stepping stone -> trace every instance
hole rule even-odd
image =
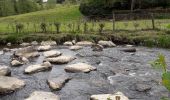
[[[59,96],[54,94],[55,93],[49,92],[40,91],[36,91],[34,92],[26,99],[24,100],[60,100]]]
[[[77,42],[76,45],[83,46],[91,46],[95,44],[89,41],[79,41],[81,42]]]
[[[116,43],[115,45],[112,41],[106,41],[100,40],[98,43],[98,44],[103,46],[104,47],[116,47]]]
[[[48,61],[52,63],[59,64],[66,64],[76,59],[75,57],[67,56],[58,56],[60,57],[47,58],[46,57],[45,61]]]
[[[4,94],[14,92],[16,90],[21,88],[25,86],[25,82],[21,80],[20,80],[17,78],[4,76],[0,76],[0,94]]]
[[[11,71],[9,67],[5,66],[0,66],[0,76],[10,76],[11,75]]]
[[[59,90],[63,87],[65,83],[69,81],[71,79],[68,75],[62,74],[64,75],[60,75],[60,76],[56,78],[48,79],[47,82],[50,88],[54,90]]]
[[[40,51],[47,51],[51,49],[52,47],[50,45],[47,45],[43,46],[39,46],[37,50]]]
[[[8,48],[9,47],[13,45],[11,43],[7,43]]]
[[[30,46],[30,43],[23,43],[19,45],[25,47],[27,46]]]
[[[62,53],[58,51],[52,50],[51,51],[47,51],[43,53],[44,56],[48,58],[49,57],[56,57],[61,55]]]
[[[34,46],[30,46],[28,47],[22,48],[14,52],[14,56],[19,57],[31,58],[40,56],[40,55],[36,50]]]
[[[52,46],[57,45],[56,41],[42,41],[41,44],[43,46],[49,45]]]
[[[21,62],[17,60],[13,60],[11,63],[12,66],[20,66],[24,64],[24,63]]]
[[[29,74],[42,71],[48,70],[52,68],[52,67],[51,63],[47,62],[45,62],[42,64],[32,65],[27,67],[24,72],[25,74]]]
[[[90,100],[129,100],[128,97],[126,97],[122,92],[118,92],[114,94],[104,94],[92,95],[90,98]]]
[[[74,51],[79,50],[83,48],[82,46],[71,46],[69,49]]]
[[[65,67],[65,71],[68,72],[74,72],[72,73],[77,72],[84,72],[85,73],[96,70],[96,68],[90,65],[83,63],[79,63],[75,64],[68,65]]]
[[[31,41],[31,45],[35,46],[39,44],[37,41],[33,41],[32,43]]]
[[[69,41],[66,42],[62,45],[67,46],[73,46],[73,43]]]

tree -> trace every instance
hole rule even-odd
[[[0,16],[6,16],[15,14],[14,3],[13,4],[12,0],[0,0]]]

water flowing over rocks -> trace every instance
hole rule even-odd
[[[16,55],[20,49],[17,47],[10,47],[10,51],[0,55],[0,65],[9,66],[11,73],[11,78],[15,77],[24,81],[25,87],[21,89],[9,89],[0,95],[0,100],[23,100],[27,99],[32,98],[31,100],[35,100],[36,96],[40,100],[46,99],[50,100],[51,97],[46,96],[45,94],[41,95],[31,96],[34,91],[41,91],[53,93],[55,96],[60,97],[61,100],[90,100],[92,95],[102,95],[109,94],[113,95],[119,91],[130,100],[160,100],[161,97],[170,97],[170,93],[161,83],[162,79],[161,75],[162,75],[161,71],[153,69],[149,63],[151,61],[157,57],[157,54],[161,53],[166,56],[167,64],[170,65],[170,52],[164,49],[152,48],[141,47],[133,46],[136,48],[136,52],[125,52],[121,49],[132,47],[126,47],[126,45],[114,47],[115,48],[104,48],[101,52],[93,50],[94,48],[91,46],[82,46],[83,48],[76,51],[70,50],[68,46],[53,46],[52,51],[60,51],[63,56],[53,57],[47,58],[44,56],[44,52],[38,52],[39,57],[35,57],[27,58],[28,61],[25,65],[26,57],[22,55],[28,52],[36,52],[39,45],[29,47],[30,49],[26,47],[21,48],[20,54]],[[82,66],[72,67],[75,68],[70,70],[74,72],[65,71],[65,68],[70,65],[79,64],[79,63],[88,64],[88,66],[94,66],[96,71],[91,71],[88,73],[83,73],[87,71],[92,67],[84,67]],[[7,82],[6,76],[3,76],[3,81],[0,77],[0,83],[3,82],[5,86],[3,87],[7,87],[13,88],[17,85],[7,85],[10,84],[14,84],[18,83],[12,80]],[[17,60],[25,64],[22,67],[14,67],[10,66],[11,59],[13,60]],[[29,66],[33,65],[40,65],[35,67],[33,71],[31,66],[31,74],[25,74],[24,71]],[[50,66],[51,64],[43,61],[51,60],[51,63],[53,62],[53,64],[49,71],[45,71],[42,67],[46,66]],[[0,51],[2,51],[4,47],[1,47]],[[52,86],[57,89],[53,90]],[[14,94],[10,92],[15,91]],[[7,95],[4,93],[11,93]],[[43,95],[46,97],[42,99]],[[168,70],[170,68],[168,65]],[[53,100],[57,100],[56,98]],[[119,97],[116,98],[119,99]]]
[[[60,75],[59,77],[55,78],[51,78],[47,80],[47,82],[50,88],[54,90],[59,90],[63,87],[65,83],[69,81],[71,78],[71,77],[65,74]]]
[[[94,45],[94,43],[87,41],[79,41],[81,42],[77,42],[76,45],[83,46],[90,46]]]
[[[52,47],[50,45],[47,45],[43,46],[39,46],[37,50],[40,51],[47,51],[51,49]]]
[[[76,46],[71,46],[69,49],[74,51],[79,50],[84,48],[82,46],[78,46],[74,45]]]
[[[16,78],[12,77],[2,76],[0,76],[0,94],[10,93],[15,91],[16,90],[21,88],[25,86],[25,82]]]
[[[116,47],[116,43],[115,45],[112,41],[106,41],[100,40],[98,43],[98,44],[103,46],[104,47]]]
[[[51,51],[47,51],[43,53],[44,56],[48,58],[49,57],[56,57],[61,55],[62,53],[58,51],[52,50]]]
[[[76,64],[68,65],[65,67],[65,71],[68,72],[85,72],[85,73],[96,70],[96,68],[90,65],[83,63],[78,63]]]
[[[48,45],[53,46],[57,45],[56,41],[43,41],[42,40],[41,45],[44,46]]]
[[[29,95],[31,96],[24,100],[60,100],[59,96],[56,95],[50,92],[38,91],[33,92],[31,95]]]
[[[24,73],[29,74],[42,71],[51,69],[52,67],[52,66],[49,62],[45,62],[42,64],[32,65],[27,67],[24,72]]]
[[[44,60],[47,61],[48,61],[52,63],[59,64],[66,64],[74,60],[75,59],[77,58],[70,56],[58,56],[60,57],[48,58]]]
[[[118,92],[114,94],[106,94],[92,95],[90,98],[90,100],[129,100],[128,97],[126,97],[122,92]]]
[[[5,66],[1,66],[0,64],[0,76],[10,76],[11,75],[11,71],[9,67]]]

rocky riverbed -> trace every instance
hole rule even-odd
[[[19,66],[12,66],[11,62],[13,59],[14,54],[21,47],[16,47],[12,48],[8,51],[4,51],[4,47],[0,49],[0,67],[8,66],[8,74],[9,72],[9,68],[11,72],[9,77],[17,78],[16,81],[22,81],[21,87],[9,93],[1,93],[0,100],[34,100],[35,96],[38,96],[42,98],[49,97],[44,100],[90,100],[90,96],[92,100],[96,100],[97,96],[95,95],[102,94],[114,94],[118,92],[122,92],[124,96],[130,100],[160,100],[161,97],[170,97],[170,93],[168,91],[165,87],[161,85],[161,71],[152,68],[149,63],[155,59],[159,53],[163,53],[166,57],[168,66],[170,63],[170,51],[163,49],[140,47],[133,47],[130,51],[124,48],[131,48],[131,45],[125,46],[112,46],[105,48],[102,50],[97,50],[101,48],[100,46],[94,46],[89,42],[83,43],[78,43],[79,45],[78,49],[73,47],[65,46],[57,46],[54,42],[52,46],[46,46],[49,48],[43,48],[41,45],[41,50],[38,52],[39,56],[28,58],[29,62],[24,63]],[[35,67],[35,71],[32,73],[25,73],[25,69],[32,71]],[[2,87],[3,82],[0,82],[0,92],[2,91]],[[49,53],[50,58],[54,55],[53,59],[47,58]],[[67,44],[75,45],[74,44],[67,42]],[[27,52],[27,57],[30,57],[30,55]],[[52,50],[52,53],[46,52]],[[104,44],[104,42],[100,42],[100,44]],[[48,43],[44,43],[45,45],[49,45]],[[39,45],[34,47],[39,48]],[[16,86],[15,84],[11,83],[12,85]],[[98,100],[104,100],[103,98]],[[119,100],[125,100],[124,98]],[[114,97],[113,95],[109,97]],[[62,61],[66,59],[66,61]],[[132,49],[136,48],[135,50]]]

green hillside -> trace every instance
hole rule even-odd
[[[55,21],[60,22],[73,21],[78,19],[82,16],[80,12],[79,11],[79,6],[77,5],[57,5],[56,8],[52,9],[39,11],[25,14],[17,15],[13,16],[5,17],[0,18],[0,22],[3,23],[9,23],[17,21],[18,22],[43,22],[41,21],[53,22]]]

